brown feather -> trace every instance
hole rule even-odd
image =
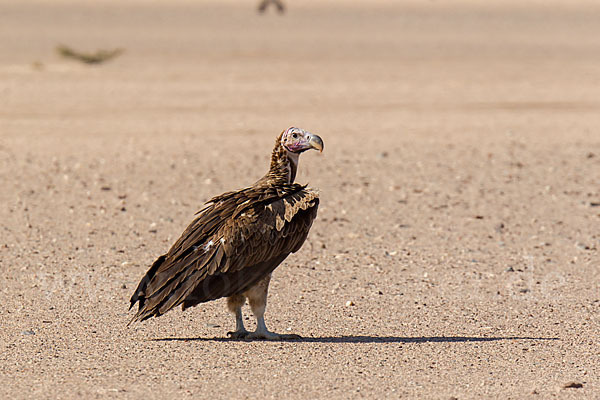
[[[166,254],[158,258],[143,278],[131,299],[131,307],[138,301],[140,307],[130,323],[161,315],[180,304],[185,308],[204,302],[245,291],[271,272],[291,253],[300,249],[316,216],[319,202],[318,194],[305,186],[288,182],[290,167],[285,149],[280,143],[280,135],[273,150],[269,172],[252,186],[238,191],[228,192],[212,198]]]

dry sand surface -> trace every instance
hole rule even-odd
[[[591,2],[423,2],[289,1],[287,14],[256,14],[256,1],[60,1],[0,2],[0,300],[0,398],[434,398],[599,398],[600,388],[600,6]],[[304,247],[274,272],[266,321],[273,331],[299,333],[304,339],[292,342],[229,341],[225,335],[235,324],[221,300],[128,327],[128,298],[151,262],[170,247],[208,197],[253,183],[265,172],[275,135],[292,124],[322,135],[326,151],[302,155],[298,179],[322,190],[319,216]],[[80,50],[124,48],[121,57],[92,67],[60,57],[54,49],[61,43]]]

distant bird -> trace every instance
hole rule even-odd
[[[116,57],[123,53],[124,50],[119,48],[110,50],[98,50],[94,53],[88,53],[77,51],[67,46],[63,45],[58,45],[56,50],[60,55],[66,58],[70,58],[87,64],[100,64]]]
[[[285,12],[285,7],[284,3],[280,0],[262,0],[259,4],[258,9],[259,13],[264,13],[270,4],[274,4],[280,14]]]
[[[323,140],[318,136],[299,128],[291,127],[278,136],[272,153],[269,172],[253,185],[242,190],[227,192],[210,200],[167,253],[157,259],[140,282],[131,299],[130,309],[138,302],[140,307],[129,323],[159,316],[181,304],[183,310],[198,304],[223,297],[228,297],[227,303],[229,310],[236,315],[236,331],[227,333],[234,338],[279,340],[300,337],[296,335],[283,335],[268,331],[264,319],[269,284],[273,270],[290,254],[300,250],[316,217],[319,203],[318,193],[304,185],[294,183],[300,153],[310,149],[323,150]],[[257,321],[256,331],[249,332],[244,328],[242,310],[246,298]]]

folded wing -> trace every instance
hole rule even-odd
[[[167,253],[157,259],[140,283],[131,299],[131,307],[139,301],[139,310],[130,322],[139,321],[155,316],[159,316],[182,303],[184,309],[200,303],[242,292],[251,287],[263,277],[274,270],[288,255],[300,249],[316,216],[319,202],[318,194],[302,185],[290,184],[278,187],[250,188],[235,192],[229,192],[212,199]]]

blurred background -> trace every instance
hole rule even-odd
[[[500,120],[503,129],[522,127],[525,113],[544,113],[545,118],[561,111],[570,116],[597,110],[600,36],[598,32],[599,7],[595,2],[443,1],[287,1],[287,11],[280,15],[272,5],[261,15],[257,10],[258,0],[190,1],[88,1],[3,1],[0,28],[3,132],[24,134],[43,129],[50,133],[60,130],[81,134],[103,133],[128,135],[132,133],[199,134],[260,131],[271,135],[290,124],[344,131],[370,132],[370,140],[382,133],[396,132],[399,136],[450,130],[455,118],[465,118],[460,129],[490,135],[484,116],[510,113],[514,126]],[[63,57],[55,50],[60,44],[85,53],[122,48],[123,54],[105,63],[88,66]],[[557,127],[555,121],[539,122],[549,136]]]

